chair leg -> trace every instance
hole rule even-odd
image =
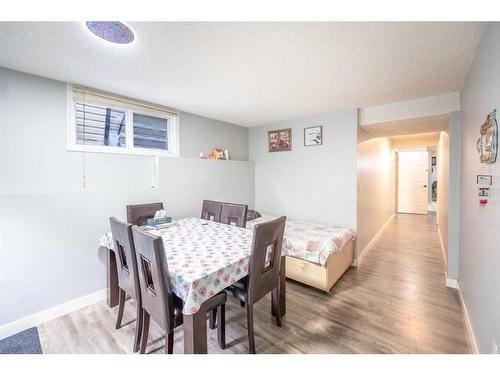
[[[215,307],[214,309],[209,311],[209,327],[210,329],[214,329],[216,324],[217,316],[217,310]]]
[[[276,319],[277,325],[278,327],[282,327],[281,312],[280,310],[279,295],[278,287],[276,287],[272,292],[273,296],[272,300],[274,305],[273,308],[273,309],[275,312]]]
[[[165,353],[168,354],[173,354],[174,342],[174,330],[173,330],[166,334],[165,341]]]
[[[141,341],[140,354],[144,354],[146,349],[149,331],[150,317],[149,313],[147,311],[143,310],[143,317],[142,330]]]
[[[126,295],[125,291],[122,289],[120,289],[119,294],[119,306],[117,319],[115,328],[118,329],[121,327],[122,320],[124,311],[124,307],[125,303]]]
[[[222,304],[217,310],[217,319],[218,323],[217,326],[217,330],[218,342],[221,349],[225,349],[226,344],[225,339],[225,304]]]
[[[140,302],[136,302],[137,304],[137,312],[136,327],[134,345],[133,352],[138,352],[140,348],[142,331],[143,319],[143,310],[141,306]]]
[[[249,346],[249,350],[251,354],[255,354],[256,353],[255,348],[254,331],[253,322],[253,305],[247,304],[247,326],[248,334]]]

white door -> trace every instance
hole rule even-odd
[[[427,150],[417,151],[400,151],[398,154],[398,212],[403,213],[427,214],[428,186],[428,154]]]

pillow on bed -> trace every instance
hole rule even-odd
[[[250,209],[248,209],[247,212],[247,221],[255,220],[256,219],[260,217],[261,217],[261,215],[258,211]]]

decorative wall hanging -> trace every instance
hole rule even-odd
[[[291,151],[292,139],[292,128],[287,129],[273,130],[268,132],[268,146],[269,152],[287,151]]]
[[[489,196],[490,188],[478,188],[478,196],[481,197],[487,197]]]
[[[307,146],[321,145],[322,143],[322,126],[317,126],[313,127],[309,127],[304,129],[304,145]]]
[[[496,119],[496,108],[488,115],[485,121],[481,126],[480,131],[480,135],[477,141],[476,147],[479,153],[480,157],[480,163],[491,164],[496,162],[498,151],[498,127]]]
[[[487,185],[491,186],[492,184],[492,175],[477,175],[477,184],[480,185]]]

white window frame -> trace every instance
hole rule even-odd
[[[93,145],[78,144],[76,132],[76,114],[73,85],[67,84],[67,91],[67,151],[119,154],[151,156],[174,157],[179,157],[180,153],[179,130],[179,114],[166,111],[160,116],[157,111],[148,111],[147,106],[140,110],[128,108],[125,101],[123,107],[117,106],[109,106],[110,108],[125,112],[125,147],[120,147]],[[167,120],[168,150],[153,149],[137,147],[133,146],[133,113],[142,114],[159,118],[163,118]],[[102,106],[100,103],[92,103],[92,100],[87,103]],[[117,103],[121,99],[116,97]],[[112,99],[113,95],[107,94]],[[90,94],[93,91],[89,90]]]

